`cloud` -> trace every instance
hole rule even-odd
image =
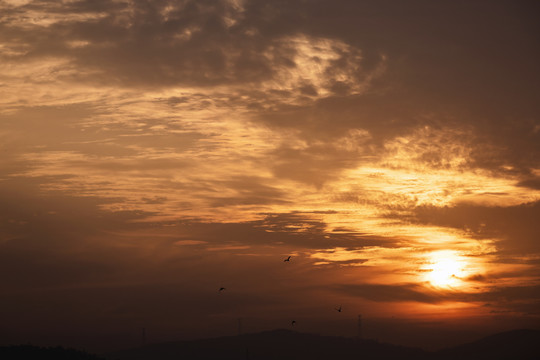
[[[506,207],[498,207],[462,204],[450,207],[442,207],[424,206],[414,209],[414,220],[422,223],[464,229],[471,232],[475,236],[482,238],[499,238],[503,241],[499,244],[502,252],[527,254],[531,252],[535,253],[539,250],[537,240],[539,235],[538,228],[534,225],[540,213],[540,201]]]
[[[453,54],[459,63],[449,64],[446,46],[456,40],[447,34],[449,22],[436,20],[448,12],[462,19],[465,29],[478,29],[475,21],[481,9],[472,6],[467,16],[458,11],[460,5],[445,5],[446,13],[432,8],[428,18],[415,15],[428,12],[422,1],[397,9],[413,15],[419,22],[408,23],[373,4],[349,4],[339,11],[324,2],[308,6],[300,2],[281,4],[254,2],[197,2],[127,3],[103,1],[95,4],[80,2],[58,5],[36,2],[8,10],[15,15],[37,10],[44,18],[51,17],[52,24],[29,24],[26,18],[9,15],[4,25],[5,58],[17,73],[36,85],[44,82],[77,85],[82,93],[90,91],[79,86],[117,88],[139,86],[147,91],[163,88],[172,90],[162,99],[180,110],[235,108],[250,113],[249,118],[280,131],[293,131],[303,140],[327,143],[337,141],[351,130],[360,129],[370,133],[372,148],[426,125],[450,123],[447,129],[467,127],[474,136],[475,146],[467,149],[468,165],[503,173],[509,165],[523,175],[538,167],[536,123],[529,116],[533,110],[526,101],[527,114],[505,115],[507,110],[490,99],[482,99],[482,105],[475,105],[461,95],[464,89],[471,92],[479,104],[480,84],[490,82],[498,68],[486,68],[473,74],[483,80],[471,81],[470,72],[484,65],[477,48],[459,42],[466,49]],[[335,161],[348,154],[336,153],[312,169],[304,169],[306,176],[294,175],[294,179],[316,178],[315,172],[332,164],[354,165],[346,161]],[[492,26],[502,15],[503,5],[483,9],[483,21]],[[325,145],[307,147],[298,163],[313,164],[312,155]],[[475,30],[472,43],[486,44],[482,50],[491,54],[494,50],[483,38],[489,35]],[[298,164],[283,161],[275,170],[276,174],[288,173]],[[529,52],[526,38],[518,45],[521,59]],[[428,164],[434,164],[440,154],[425,153],[423,160]],[[6,91],[10,98],[22,91],[23,84]],[[497,64],[518,61],[508,57],[493,57]],[[35,29],[56,35],[35,39]],[[467,64],[462,57],[466,54],[476,54]],[[440,65],[433,69],[433,58],[440,61]],[[436,33],[417,31],[429,27]],[[380,21],[374,23],[370,20],[373,15]],[[433,49],[430,54],[425,54],[424,48]],[[520,84],[527,86],[532,82],[524,80]],[[433,89],[443,83],[451,86]],[[518,91],[521,97],[531,91]],[[443,105],[439,99],[447,94]],[[173,137],[162,141],[175,142]],[[17,50],[23,43],[25,51]]]
[[[363,305],[375,313],[389,313],[382,307],[411,305],[419,312],[467,303],[469,313],[526,314],[537,303],[539,146],[537,20],[531,4],[450,2],[434,6],[431,1],[389,2],[273,1],[83,1],[60,2],[42,1],[0,1],[0,185],[0,251],[3,283],[7,284],[12,323],[17,323],[37,296],[44,296],[46,308],[73,326],[78,313],[87,325],[93,321],[84,308],[118,325],[135,326],[145,315],[172,329],[183,319],[194,325],[199,314],[214,325],[228,316],[236,320],[237,314],[306,314],[346,297],[359,311]],[[455,277],[459,290],[430,285],[427,275],[441,251],[463,265],[463,277]],[[217,305],[214,288],[222,286],[238,291]],[[54,316],[35,308],[30,313],[43,320]],[[478,310],[482,301],[494,304],[489,310]],[[294,260],[282,266],[285,254]],[[16,297],[24,293],[21,307]]]
[[[445,301],[444,296],[435,292],[426,291],[425,289],[417,285],[412,284],[402,285],[391,285],[369,284],[363,284],[359,285],[341,285],[338,289],[351,295],[361,297],[373,301],[382,301],[386,302],[403,301],[413,301],[429,303],[436,303]]]
[[[525,179],[521,181],[516,185],[530,188],[536,190],[540,190],[540,178],[534,177],[536,178],[534,178]]]
[[[11,12],[20,15],[33,11],[38,12],[48,23],[28,23],[26,17],[7,16],[4,27],[8,30],[3,37],[8,41],[16,36],[24,39],[27,50],[19,57],[15,51],[7,59],[27,60],[47,56],[53,56],[68,59],[72,65],[89,72],[88,82],[95,76],[102,82],[114,80],[123,84],[150,86],[214,86],[226,83],[256,84],[269,79],[277,83],[270,89],[290,91],[299,86],[313,86],[320,91],[326,91],[338,85],[349,88],[357,86],[351,78],[357,78],[361,58],[358,51],[337,40],[311,38],[303,35],[291,36],[276,35],[263,37],[257,29],[244,24],[244,9],[239,2],[227,1],[140,2],[122,3],[111,1],[103,1],[90,5],[86,2],[53,5],[42,2],[34,2]],[[42,42],[29,35],[36,29],[58,35]]]
[[[484,292],[476,293],[470,293],[455,291],[450,292],[446,291],[442,292],[427,289],[416,284],[389,285],[373,284],[356,284],[354,285],[338,285],[336,289],[349,295],[366,299],[371,301],[382,302],[416,302],[432,304],[438,304],[448,302],[489,302],[489,307],[495,307],[505,309],[504,311],[538,315],[538,311],[530,311],[533,306],[537,304],[540,296],[538,285],[511,287],[495,287]]]

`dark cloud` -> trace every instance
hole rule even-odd
[[[492,287],[486,291],[475,293],[455,291],[444,291],[431,289],[415,284],[390,285],[374,284],[355,284],[353,285],[341,285],[336,287],[336,290],[341,291],[349,295],[377,302],[399,302],[410,301],[424,303],[435,304],[447,302],[488,302],[490,307],[496,306],[499,309],[510,312],[519,312],[528,315],[532,314],[539,315],[538,310],[531,310],[540,300],[540,288],[538,285],[522,286],[504,286]]]
[[[171,227],[169,234],[171,243],[178,240],[178,238],[205,242],[203,247],[221,245],[228,246],[274,246],[277,252],[281,247],[285,251],[290,251],[291,246],[300,251],[323,249],[333,249],[338,246],[351,250],[355,250],[370,246],[397,247],[401,241],[400,237],[380,236],[354,231],[340,231],[329,233],[325,222],[317,218],[318,213],[298,212],[291,213],[282,213],[264,214],[264,219],[237,223],[220,223],[190,220],[168,222]]]
[[[517,184],[519,186],[525,187],[537,190],[540,190],[540,178],[535,177],[535,178],[524,179]]]
[[[526,253],[531,252],[536,253],[539,249],[537,240],[540,235],[539,228],[535,225],[540,215],[540,201],[520,205],[503,207],[499,206],[488,206],[461,204],[461,205],[441,207],[425,206],[414,208],[413,217],[407,219],[419,223],[450,227],[464,230],[479,238],[498,238],[503,240],[499,244],[502,252],[517,253]]]
[[[356,285],[343,285],[338,287],[339,290],[351,295],[361,297],[373,301],[394,302],[409,301],[413,301],[429,303],[439,303],[446,300],[446,295],[442,293],[438,293],[434,291],[426,291],[426,289],[416,284],[398,285],[366,284],[360,284]]]
[[[264,54],[272,40],[246,34],[237,26],[229,27],[226,22],[227,16],[241,16],[228,1],[138,2],[129,3],[103,2],[91,8],[84,2],[76,2],[68,6],[39,3],[29,5],[28,9],[64,14],[91,13],[100,12],[99,18],[64,20],[43,29],[43,36],[38,37],[17,27],[7,32],[5,38],[20,36],[28,42],[31,50],[24,55],[25,60],[45,56],[60,56],[70,58],[77,66],[102,73],[96,80],[100,82],[116,82],[123,84],[150,86],[166,86],[175,84],[192,85],[213,85],[231,82],[259,81],[271,75],[271,66]],[[87,41],[87,46],[70,49],[69,41]],[[278,62],[287,63],[287,53],[281,54],[275,53]],[[49,38],[47,33],[57,35]]]

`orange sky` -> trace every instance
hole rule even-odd
[[[0,275],[2,288],[0,332],[7,342],[57,343],[63,341],[101,348],[136,344],[141,327],[148,328],[155,341],[234,334],[240,316],[246,332],[287,326],[294,317],[301,331],[355,336],[357,314],[365,319],[364,336],[416,345],[445,344],[490,330],[540,326],[540,142],[538,5],[528,1],[311,1],[147,1],[115,0],[90,1],[0,0]],[[433,336],[423,343],[407,337],[407,333]]]

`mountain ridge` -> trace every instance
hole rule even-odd
[[[289,359],[308,359],[312,360],[323,359],[417,359],[422,360],[473,359],[477,360],[486,359],[540,359],[540,330],[520,329],[494,334],[472,342],[436,351],[428,351],[418,348],[396,345],[373,340],[303,333],[285,329],[277,329],[257,333],[184,341],[178,341],[147,345],[142,347],[113,352],[105,355],[112,360],[148,360],[197,359],[201,360],[212,359],[248,359],[252,360]]]

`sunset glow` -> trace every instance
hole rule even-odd
[[[419,335],[448,331],[459,335],[458,322],[483,335],[488,330],[540,326],[540,123],[537,19],[528,4],[440,2],[368,2],[219,0],[213,1],[90,1],[0,0],[0,270],[5,296],[1,301],[4,341],[23,342],[62,338],[80,332],[82,344],[104,329],[127,340],[135,329],[150,328],[158,341],[235,334],[238,318],[245,319],[246,332],[290,326],[291,318],[297,319],[299,331],[355,336],[357,315],[366,319],[366,335],[393,342],[393,329],[415,328]],[[47,338],[49,323],[59,324]]]

